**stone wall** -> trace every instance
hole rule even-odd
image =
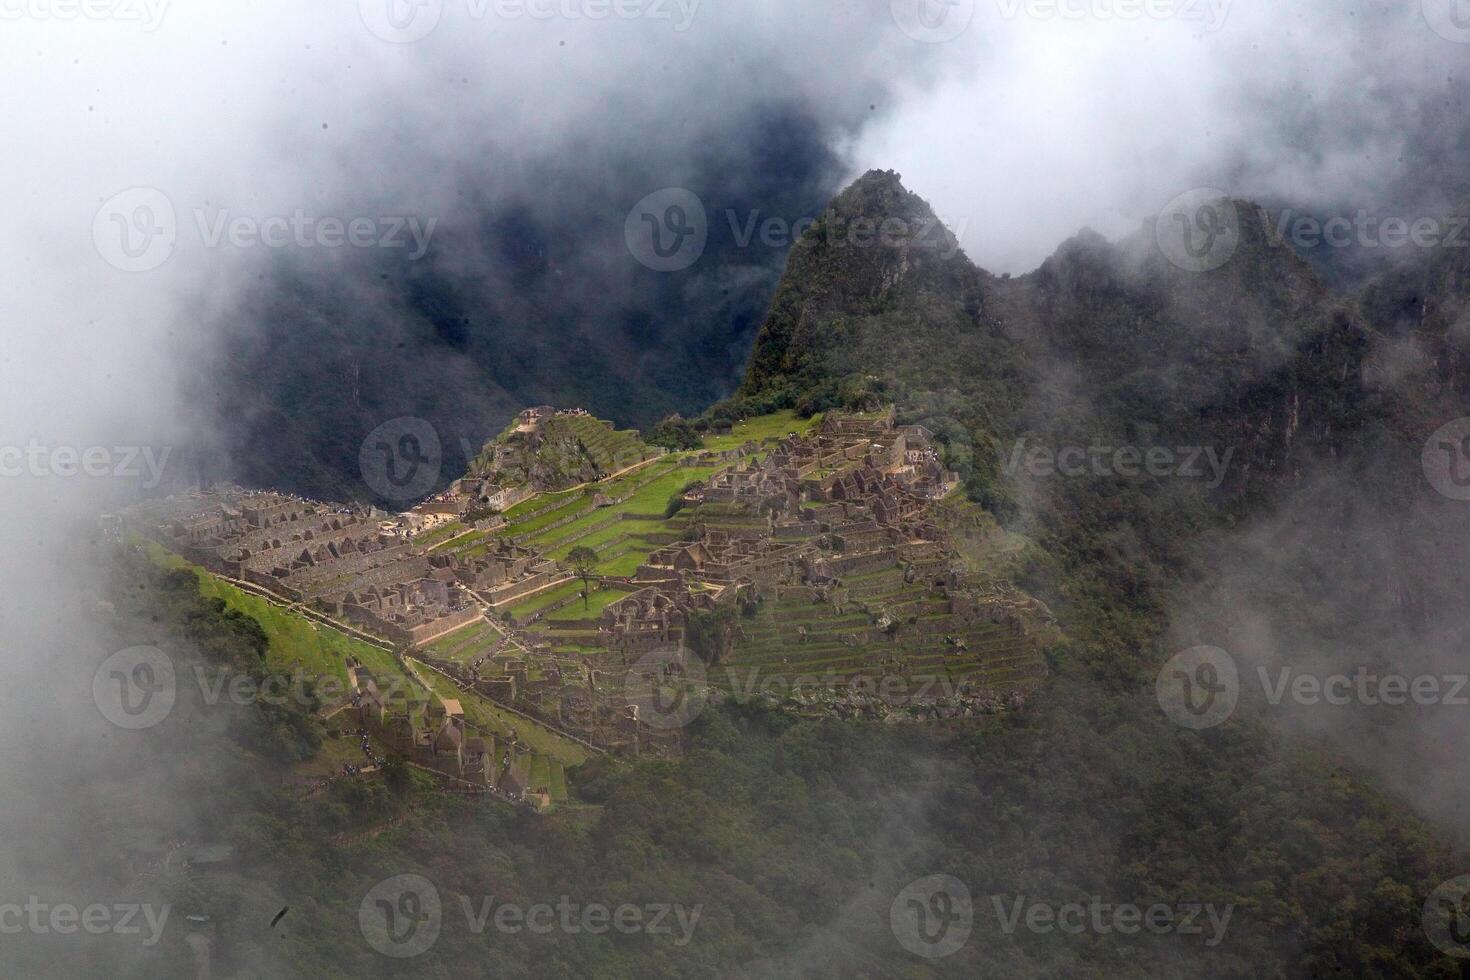
[[[562,580],[570,581],[571,577],[565,575],[559,571],[549,570],[533,574],[523,579],[494,588],[485,593],[488,604],[497,609],[530,593]]]

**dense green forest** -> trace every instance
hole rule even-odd
[[[182,914],[206,916],[216,975],[530,976],[814,975],[818,976],[1129,975],[1411,975],[1435,959],[1418,923],[1423,895],[1455,868],[1427,828],[1320,750],[1284,747],[1257,725],[1197,734],[1168,723],[1116,650],[1149,641],[1149,616],[1113,606],[1076,625],[1080,641],[1055,651],[1048,690],[1027,708],[958,733],[798,719],[752,705],[707,710],[692,725],[688,756],[678,764],[597,760],[578,772],[583,803],[542,816],[505,805],[465,803],[400,769],[380,781],[344,781],[316,798],[277,785],[273,775],[314,743],[309,706],[246,706],[206,735],[195,713],[179,712],[150,734],[148,795],[118,802],[151,825],[170,825],[178,799],[201,801],[190,833],[206,829],[240,855],[226,871],[166,879],[151,886]],[[115,642],[153,639],[180,660],[252,669],[263,655],[259,627],[199,595],[193,578],[124,553],[116,555]],[[1017,896],[1040,902],[1210,903],[1234,908],[1224,940],[1210,947],[1202,936],[1006,932],[997,911]],[[564,895],[572,905],[675,905],[699,914],[689,934],[626,935],[474,933],[460,902],[556,903]],[[942,871],[966,881],[975,899],[974,933],[959,953],[931,962],[904,951],[888,927],[890,904],[908,882]],[[379,956],[358,929],[358,902],[380,879],[418,873],[435,883],[444,904],[442,931],[432,949],[409,961]],[[183,968],[191,952],[174,935],[139,970]]]

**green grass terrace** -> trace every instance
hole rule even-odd
[[[548,615],[547,621],[553,623],[561,621],[571,621],[597,618],[611,604],[632,593],[632,589],[608,587],[598,589],[596,588],[587,598],[585,603],[581,598]]]
[[[794,411],[786,410],[776,413],[750,418],[736,424],[729,435],[707,435],[704,439],[704,449],[711,451],[724,451],[736,448],[751,440],[760,443],[777,441],[793,432],[806,436],[819,424],[822,416],[818,414],[809,419],[802,419]]]
[[[345,686],[347,680],[346,659],[353,656],[379,678],[406,678],[391,654],[366,642],[321,624],[265,598],[244,591],[217,578],[204,569],[190,563],[154,542],[139,539],[150,559],[162,567],[187,569],[196,575],[202,595],[223,600],[228,607],[251,617],[259,623],[270,641],[266,664],[271,670],[288,673],[299,670],[312,677],[334,676]]]

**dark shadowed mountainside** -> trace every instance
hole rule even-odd
[[[621,426],[646,427],[671,412],[696,413],[737,386],[749,345],[779,275],[784,249],[739,234],[751,215],[794,218],[817,212],[841,178],[841,165],[827,145],[827,131],[793,106],[775,104],[746,119],[720,121],[743,135],[738,148],[664,173],[631,155],[590,172],[581,158],[490,156],[481,161],[484,172],[460,176],[462,208],[440,220],[424,256],[410,260],[409,250],[357,249],[339,256],[280,259],[270,266],[223,319],[224,343],[199,366],[191,396],[212,415],[220,452],[233,468],[216,475],[336,500],[370,497],[358,474],[358,450],[373,428],[398,417],[421,417],[436,426],[444,450],[444,480],[456,475],[520,408],[541,403],[584,408]],[[709,242],[700,261],[678,272],[656,272],[639,264],[624,241],[624,219],[644,195],[674,183],[694,190],[708,207]]]

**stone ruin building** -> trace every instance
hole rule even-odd
[[[603,748],[656,755],[676,751],[677,735],[648,726],[625,690],[627,674],[649,650],[677,650],[684,656],[691,617],[756,600],[826,606],[850,620],[862,612],[866,624],[845,627],[844,642],[877,671],[906,671],[903,644],[889,641],[901,613],[923,621],[907,628],[915,644],[962,651],[979,624],[997,625],[1022,642],[1050,618],[1043,604],[1001,584],[972,580],[946,531],[933,520],[933,505],[960,482],[944,466],[926,429],[897,424],[891,411],[858,415],[830,411],[810,435],[791,434],[767,450],[750,444],[716,455],[729,465],[685,490],[676,522],[682,538],[652,550],[632,574],[606,583],[629,591],[587,619],[566,624],[579,635],[575,654],[557,653],[551,626],[505,627],[461,658],[440,657],[429,645],[473,624],[503,618],[504,609],[526,596],[572,580],[568,569],[532,548],[492,534],[467,554],[437,553],[414,543],[426,515],[453,518],[501,497],[504,488],[467,477],[405,516],[233,488],[183,495],[140,508],[144,531],[193,563],[391,641],[473,691]],[[380,703],[373,679],[358,667],[353,697],[374,731],[417,763],[476,785],[524,787],[524,771],[516,776],[513,755],[478,743],[459,714],[432,717]],[[898,578],[923,592],[908,610],[892,611],[865,595],[862,581],[878,574]],[[543,406],[523,412],[518,425],[535,427],[556,411]],[[781,635],[794,648],[806,642],[810,631],[803,625]],[[741,624],[730,642],[737,662],[747,638]]]
[[[435,772],[465,789],[490,791],[513,800],[524,800],[528,785],[529,755],[513,735],[509,739],[478,732],[466,723],[461,702],[455,699],[410,700],[399,693],[387,697],[370,672],[356,661],[348,664],[349,686],[353,708],[361,725],[382,743],[412,763]]]
[[[216,574],[254,586],[288,602],[299,603],[408,647],[424,643],[478,620],[483,613],[454,568],[444,567],[413,546],[410,535],[373,508],[318,503],[275,493],[226,489],[187,495],[145,507],[142,529],[163,545]]]

